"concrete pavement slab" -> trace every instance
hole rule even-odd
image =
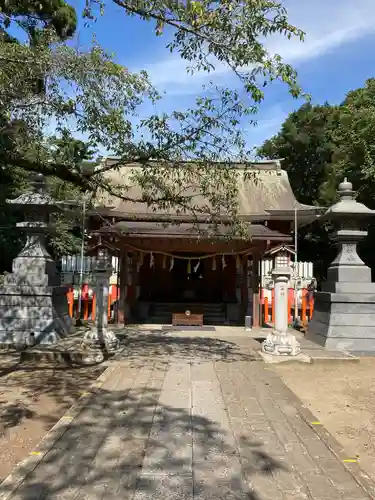
[[[276,374],[260,361],[249,361],[241,350],[249,349],[246,337],[236,344],[236,337],[230,341],[236,345],[229,358],[227,351],[210,356],[210,348],[216,345],[213,338],[204,346],[204,339],[199,341],[199,360],[186,356],[187,342],[179,340],[168,355],[161,349],[162,364],[156,353],[154,343],[147,338],[146,350],[152,345],[150,355],[146,356],[140,339],[134,354],[128,353],[111,362],[107,378],[101,380],[90,397],[85,399],[63,419],[54,439],[46,438],[47,448],[40,447],[20,469],[0,486],[0,500],[66,499],[85,500],[107,499],[220,500],[361,500],[375,498],[371,483],[350,464],[345,464],[341,453],[324,430],[313,426],[314,416],[308,413]]]

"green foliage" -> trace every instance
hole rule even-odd
[[[336,191],[339,183],[346,177],[352,182],[359,201],[375,210],[375,78],[367,80],[364,87],[348,93],[343,103],[338,106],[325,105],[321,106],[304,105],[297,111],[289,115],[278,134],[265,142],[258,152],[260,156],[274,158],[284,158],[283,166],[288,172],[292,187],[299,201],[308,204],[328,206],[336,200]],[[322,269],[328,265],[332,259],[332,254],[327,252],[328,243],[327,226],[319,229],[314,225],[314,232],[309,227],[302,231],[300,245],[301,259],[317,261],[318,266]],[[371,245],[371,240],[369,237],[362,247],[363,258],[375,269],[375,259]],[[375,230],[371,229],[371,235]]]
[[[50,193],[54,199],[61,202],[60,207],[61,211],[54,215],[53,222],[54,231],[49,240],[49,249],[52,255],[56,258],[69,254],[75,254],[80,252],[82,239],[82,200],[86,193],[76,185],[72,183],[64,181],[57,177],[49,177],[48,188]],[[60,163],[66,163],[70,165],[75,165],[77,170],[85,170],[92,165],[93,152],[88,144],[74,138],[68,130],[62,130],[60,136],[54,136],[50,139],[49,144],[54,160]]]
[[[80,188],[73,184],[51,176],[48,180],[47,188],[56,201],[61,201],[60,207],[61,211],[53,217],[53,230],[48,241],[49,250],[55,259],[63,255],[79,253],[82,239],[81,222],[81,207],[80,202],[84,194]],[[21,249],[24,243],[24,237],[15,227],[16,223],[23,219],[23,214],[6,204],[5,200],[15,198],[29,188],[30,173],[19,167],[6,168],[2,167],[0,171],[0,183],[2,187],[0,191],[0,255],[2,256],[0,264],[0,273],[11,270],[12,260]],[[72,137],[68,132],[64,131],[60,138],[52,137],[49,141],[49,147],[53,152],[53,156],[61,162],[74,163],[78,169],[87,169],[86,165],[91,166],[92,154],[88,145]]]
[[[63,0],[8,0],[1,2],[0,21],[0,38],[5,41],[12,42],[17,42],[18,40],[14,35],[13,27],[21,28],[32,45],[38,44],[41,38],[43,38],[46,32],[53,31],[61,41],[72,36],[76,30],[77,19],[75,9]]]
[[[21,249],[24,242],[22,237],[15,228],[16,223],[20,218],[21,214],[10,210],[8,206],[4,203],[7,198],[16,198],[27,186],[27,180],[22,169],[14,168],[11,172],[0,166],[0,184],[1,185],[0,194],[0,274],[5,271],[10,272],[12,267],[12,260]]]
[[[72,49],[64,40],[73,34],[76,24],[75,10],[62,0],[12,0],[0,14],[0,96],[0,162],[10,179],[15,166],[26,172],[39,172],[79,190],[92,193],[104,192],[128,201],[147,202],[151,209],[170,208],[196,216],[199,209],[190,193],[192,185],[208,200],[207,207],[203,209],[207,222],[216,223],[219,212],[228,216],[235,227],[237,219],[237,170],[233,168],[234,161],[248,163],[250,147],[241,131],[240,123],[254,123],[256,110],[264,97],[263,88],[274,80],[284,82],[293,96],[301,95],[294,69],[275,54],[266,52],[264,41],[273,36],[303,39],[303,33],[288,22],[287,13],[281,3],[270,0],[231,0],[188,2],[156,0],[140,2],[114,1],[123,8],[125,13],[155,23],[155,35],[162,36],[165,28],[173,31],[173,39],[166,47],[186,60],[189,72],[212,71],[219,65],[224,65],[237,76],[238,82],[231,88],[208,85],[191,108],[139,118],[139,109],[147,102],[152,104],[161,99],[145,72],[132,73],[115,62],[113,57],[95,43],[89,50]],[[139,184],[143,193],[139,198],[132,197],[128,186],[115,184],[109,171],[138,161],[144,167],[129,182]],[[82,168],[83,159],[101,149],[119,157],[118,163],[109,165],[98,165],[94,172]],[[103,3],[88,0],[85,16],[94,18],[96,7],[103,13]],[[27,39],[12,39],[12,24],[23,28]],[[70,135],[71,130],[80,137],[85,137],[87,146]],[[181,170],[174,168],[187,160],[195,161]],[[54,127],[56,131],[52,139],[47,132]],[[62,251],[62,245],[56,242],[56,251]]]
[[[2,65],[0,89],[0,156],[1,160],[0,183],[2,187],[0,195],[0,247],[1,261],[0,272],[11,270],[12,260],[22,247],[25,238],[15,229],[15,223],[22,218],[22,214],[13,211],[6,204],[6,199],[16,197],[28,187],[28,173],[15,162],[9,166],[7,158],[16,158],[19,151],[32,149],[32,145],[43,137],[39,130],[34,128],[21,114],[17,115],[8,99],[19,100],[19,106],[27,105],[27,99],[42,98],[44,89],[44,75],[40,68],[23,67],[23,61],[18,59],[18,54],[37,53],[37,47],[46,44],[51,37],[64,40],[73,35],[76,27],[77,19],[75,10],[63,0],[12,0],[1,3],[0,14],[0,52],[2,56]],[[59,236],[51,239],[52,247],[59,238],[68,242],[71,234],[60,227]]]
[[[333,160],[336,149],[332,136],[332,132],[335,128],[337,119],[337,108],[326,104],[322,106],[313,106],[308,103],[289,115],[278,134],[265,142],[258,152],[262,157],[271,158],[283,158],[283,168],[287,170],[293,189],[302,203],[318,205],[328,205],[335,200],[337,186],[336,181],[335,167]]]
[[[347,175],[357,191],[359,200],[375,208],[374,194],[375,190],[375,77],[368,80],[363,88],[349,92],[341,105],[333,106],[326,104],[322,106],[303,105],[299,110],[290,114],[277,135],[265,142],[258,152],[260,156],[274,158],[284,158],[283,167],[288,171],[292,185],[302,202],[326,206],[335,200],[338,183]]]
[[[370,208],[375,209],[375,200],[374,196],[375,190],[375,77],[367,80],[364,87],[348,93],[340,109],[340,120],[333,136],[335,141],[339,146],[335,159],[338,169],[350,179],[358,193],[358,199],[367,204]]]
[[[34,46],[0,43],[0,101],[9,116],[25,125],[25,134],[12,133],[10,149],[3,150],[2,162],[8,166],[16,165],[57,177],[92,192],[102,190],[125,200],[146,201],[152,209],[173,207],[182,212],[196,213],[198,209],[187,192],[191,185],[197,186],[209,202],[206,209],[208,220],[214,220],[219,211],[235,221],[237,213],[236,170],[231,167],[234,161],[249,162],[249,147],[239,125],[242,120],[252,123],[259,103],[264,97],[262,88],[274,79],[284,82],[295,97],[301,93],[297,84],[295,71],[278,56],[268,54],[264,47],[264,39],[274,35],[303,38],[303,33],[288,23],[286,12],[280,3],[268,0],[249,1],[183,2],[146,1],[139,4],[117,1],[126,13],[156,23],[157,34],[161,35],[166,25],[174,31],[174,37],[168,48],[186,60],[190,71],[212,71],[218,63],[225,65],[238,76],[239,83],[233,88],[209,86],[190,109],[174,111],[170,114],[154,115],[142,120],[137,119],[140,106],[146,101],[153,103],[161,97],[152,86],[146,73],[134,74],[114,62],[112,57],[95,44],[88,52],[73,49],[62,43],[49,31]],[[87,175],[72,162],[59,160],[47,145],[45,133],[53,120],[60,134],[72,129],[87,138],[91,150],[104,149],[119,157],[118,163],[110,168],[139,161],[145,168],[132,181],[140,185],[145,193],[140,199],[131,198],[127,186],[114,185],[108,176],[107,167],[97,168],[94,175]],[[195,165],[184,169],[183,174],[176,174],[175,166],[185,160],[194,160]],[[93,5],[88,3],[86,16],[94,16]],[[34,88],[37,81],[44,81],[41,89]],[[157,169],[151,159],[160,161]],[[216,167],[219,160],[223,167]]]
[[[112,0],[123,8],[126,14],[154,22],[156,34],[161,35],[165,27],[172,28],[174,35],[173,40],[166,46],[171,52],[175,51],[184,59],[190,63],[190,71],[194,72],[199,70],[212,71],[219,62],[227,65],[238,77],[247,95],[249,104],[259,103],[263,97],[262,88],[270,81],[277,79],[282,81],[288,85],[291,93],[296,96],[302,92],[296,81],[296,74],[293,68],[282,61],[279,55],[270,55],[265,48],[264,40],[273,35],[280,35],[288,38],[297,37],[302,41],[305,33],[289,23],[286,10],[280,2],[269,0],[221,0],[217,2],[206,0],[182,2],[182,1],[147,0],[140,2],[129,2],[125,0]],[[88,0],[88,12],[92,14],[92,8],[98,2]]]

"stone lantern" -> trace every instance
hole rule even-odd
[[[262,352],[269,354],[287,356],[297,356],[300,352],[300,346],[294,335],[288,331],[288,283],[292,273],[290,265],[290,258],[286,249],[281,248],[274,257],[274,267],[272,271],[272,277],[274,281],[275,320],[274,331],[268,335],[262,346]]]
[[[111,262],[103,248],[99,250],[94,270],[94,280],[96,284],[96,319],[95,326],[85,334],[84,343],[90,345],[90,347],[104,349],[110,352],[116,350],[119,345],[119,341],[115,334],[110,330],[108,328],[108,308],[109,286],[109,281],[113,271]]]
[[[328,349],[335,349],[360,352],[364,351],[371,352],[375,351],[375,284],[371,282],[371,269],[362,261],[357,252],[357,244],[367,236],[367,227],[375,212],[355,200],[352,184],[345,179],[339,186],[338,193],[340,197],[340,201],[328,209],[322,219],[330,222],[335,227],[331,239],[338,247],[338,254],[328,269],[327,280],[322,286],[322,292],[316,292],[313,317],[308,328],[307,338],[324,346]]]
[[[59,210],[57,203],[48,193],[43,175],[35,174],[32,179],[32,189],[13,200],[6,200],[11,206],[23,209],[27,221],[18,223],[17,227],[26,233],[26,244],[18,256],[13,260],[12,273],[5,275],[3,284],[0,288],[0,342],[15,345],[22,347],[39,343],[48,344],[55,343],[70,332],[73,324],[68,313],[68,305],[66,295],[67,287],[61,285],[60,276],[54,262],[46,249],[45,242],[46,236],[50,228],[50,215]]]

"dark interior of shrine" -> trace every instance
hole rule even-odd
[[[144,264],[140,270],[139,280],[140,290],[139,300],[151,302],[192,303],[216,303],[231,302],[236,300],[236,286],[235,282],[236,276],[235,260],[233,256],[223,258],[219,256],[204,258],[199,254],[195,260],[191,254],[179,253],[172,261],[161,258],[155,258],[151,266],[149,258]]]

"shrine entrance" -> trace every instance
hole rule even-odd
[[[180,252],[171,259],[166,259],[161,256],[147,257],[139,273],[139,295],[138,300],[151,302],[192,303],[220,303],[236,300],[236,263],[233,255],[225,258],[197,255],[196,259],[193,255]]]
[[[258,260],[248,254],[251,249],[239,250],[233,249],[233,253],[228,253],[228,247],[222,251],[205,253],[196,251],[171,250],[162,251],[161,249],[123,252],[120,267],[120,286],[126,284],[120,288],[119,322],[126,321],[141,323],[171,324],[173,313],[183,313],[188,310],[195,314],[202,314],[204,324],[243,324],[246,315],[252,316],[255,321],[259,321],[258,305],[258,279],[257,274]]]

